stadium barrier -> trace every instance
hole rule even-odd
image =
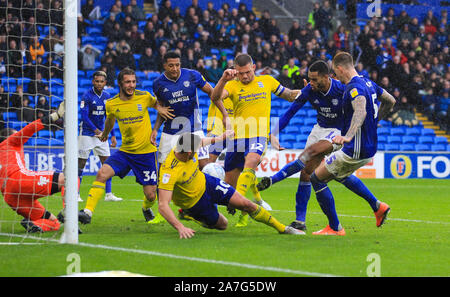
[[[378,152],[373,158],[372,162],[361,168],[354,174],[360,178],[423,178],[446,179],[450,178],[450,152],[422,152],[418,153],[410,152]],[[25,155],[26,167],[32,170],[62,170],[64,166],[64,152],[62,147],[53,148],[43,147],[25,147]],[[303,150],[289,150],[277,151],[273,149],[268,149],[256,171],[257,177],[270,176],[280,170],[283,166],[297,158]],[[84,175],[95,175],[101,166],[99,158],[91,154],[85,167],[84,171]],[[112,148],[111,153],[118,149]],[[299,174],[291,176],[298,178]]]

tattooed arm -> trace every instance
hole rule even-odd
[[[381,120],[385,118],[391,111],[396,102],[395,98],[389,93],[385,90],[383,90],[383,92],[379,99],[381,103],[379,108],[378,115],[378,120]]]
[[[296,101],[294,100],[301,95],[301,90],[290,90],[292,89],[285,88],[283,92],[279,97],[290,102]]]
[[[351,141],[360,127],[361,127],[365,119],[367,114],[366,109],[366,98],[360,95],[355,98],[352,102],[353,109],[354,111],[350,125],[350,126],[345,136],[337,136],[333,139],[333,143],[342,145]]]

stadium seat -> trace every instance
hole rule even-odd
[[[402,139],[401,136],[387,136],[387,143],[390,144],[398,144],[402,143]]]
[[[393,128],[391,128],[390,131],[390,135],[395,136],[403,136],[405,133],[405,129],[397,127]]]
[[[383,144],[387,143],[387,136],[383,135],[379,135],[378,137],[378,141],[379,143],[383,143]]]
[[[382,151],[385,149],[385,144],[382,143],[378,143],[377,146],[377,150]]]
[[[53,138],[54,136],[52,131],[46,130],[42,130],[38,132],[37,133],[37,137],[40,138]]]
[[[307,111],[307,115],[308,117],[316,119],[317,115],[317,111],[315,109],[311,109]]]
[[[418,144],[433,144],[434,142],[434,140],[432,136],[420,136],[418,139]]]
[[[303,124],[304,123],[304,119],[301,117],[296,116],[294,117],[290,120],[289,125],[298,125],[296,126],[301,127]],[[297,132],[298,130],[300,128],[297,128]]]
[[[420,136],[421,134],[421,129],[416,127],[410,127],[412,128],[407,128],[405,131],[405,135],[408,136]]]
[[[284,133],[291,134],[297,134],[299,130],[298,126],[292,125],[290,125],[286,127],[283,131]]]
[[[446,150],[446,146],[443,144],[432,144],[431,147],[431,151],[444,151]]]
[[[64,130],[58,130],[54,132],[55,136],[55,138],[59,140],[63,140],[64,142]]]
[[[50,139],[49,145],[52,146],[64,146],[64,141],[57,139]]]
[[[403,136],[402,139],[402,143],[405,144],[416,144],[417,142],[417,137],[413,136]]]
[[[317,119],[315,118],[305,118],[304,125],[312,127],[313,126],[316,124],[317,124]]]
[[[448,141],[446,137],[442,136],[436,136],[434,139],[434,144],[440,144],[447,145],[448,143]]]
[[[424,144],[416,144],[415,146],[415,150],[418,151],[430,151],[430,145]]]
[[[300,129],[300,133],[305,135],[309,135],[312,129],[312,127],[305,126],[301,126]]]
[[[399,144],[385,144],[384,146],[384,150],[387,151],[398,151],[399,149]]]
[[[390,130],[389,128],[381,127],[377,129],[377,134],[380,135],[390,135]]]
[[[292,142],[296,141],[296,136],[293,134],[284,134],[280,136],[280,141],[283,142]]]
[[[414,151],[415,149],[414,144],[409,143],[407,144],[400,144],[399,146],[399,150],[402,151]]]
[[[296,142],[300,143],[301,141],[301,143],[305,142],[306,143],[308,136],[309,135],[305,135],[301,134],[302,135],[297,135],[296,138]]]
[[[430,128],[423,128],[421,131],[421,135],[424,136],[434,136],[435,134],[434,130]]]
[[[384,120],[380,120],[379,123],[380,126],[383,127],[392,127],[392,123],[389,121]]]
[[[8,121],[17,121],[17,116],[16,112],[6,112],[2,114],[3,120],[3,121],[7,122]]]

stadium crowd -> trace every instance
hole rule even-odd
[[[395,96],[398,102],[390,118],[395,125],[417,125],[415,110],[423,112],[449,133],[450,127],[448,103],[450,82],[448,20],[447,11],[443,10],[439,18],[430,11],[423,20],[404,11],[396,15],[392,8],[386,14],[368,21],[363,25],[334,24],[335,1],[326,0],[315,3],[308,22],[304,25],[295,19],[287,32],[281,32],[276,19],[272,17],[269,11],[263,11],[260,19],[242,3],[235,9],[226,4],[216,8],[213,2],[209,2],[206,9],[201,9],[195,0],[184,12],[173,6],[170,0],[162,1],[158,11],[148,18],[141,7],[133,0],[126,6],[119,0],[115,1],[107,14],[101,12],[92,0],[87,0],[81,9],[78,19],[79,70],[99,70],[96,62],[100,60],[100,69],[108,74],[108,86],[114,87],[117,72],[127,66],[146,73],[162,72],[162,57],[169,49],[175,49],[182,55],[182,67],[199,70],[209,82],[216,83],[224,70],[232,65],[231,57],[238,53],[248,53],[254,58],[258,74],[271,74],[287,87],[296,89],[303,87],[303,79],[307,77],[307,66],[316,59],[330,61],[337,51],[344,50],[353,53],[359,73],[370,78]],[[0,75],[2,80],[9,78],[30,78],[25,93],[23,87],[11,88],[0,87],[1,112],[18,110],[19,118],[27,122],[41,116],[51,108],[50,90],[45,80],[62,79],[64,50],[62,1],[30,0],[0,0]],[[82,40],[94,20],[102,24],[102,35],[108,39],[106,47],[102,52],[90,43],[83,44]],[[33,97],[38,96],[38,102],[29,107]]]

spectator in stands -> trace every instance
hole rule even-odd
[[[2,55],[0,55],[0,77],[2,77],[7,73],[6,66],[4,59],[4,56]]]
[[[136,69],[136,61],[132,52],[131,51],[129,46],[124,46],[121,52],[119,53],[115,63],[116,67],[120,70],[125,68],[128,67],[134,70]]]
[[[326,40],[328,40],[329,36],[329,30],[331,27],[331,16],[324,10],[319,2],[314,2],[313,12],[314,28],[319,30],[321,32],[321,36]]]
[[[5,90],[4,86],[0,84],[0,121],[3,121],[3,118],[1,117],[2,113],[7,112],[8,112],[9,106],[8,94]]]
[[[138,6],[136,0],[130,0],[129,5],[127,6],[131,7],[131,15],[135,21],[143,21],[146,19],[146,15],[142,7]]]
[[[218,82],[222,75],[224,70],[220,67],[219,68],[217,57],[213,56],[211,65],[207,70],[209,80],[215,84]]]
[[[24,98],[29,100],[29,99],[28,95],[24,94],[23,86],[18,84],[14,93],[10,94],[9,99],[10,103],[9,105],[14,111],[19,112],[22,107],[22,103]]]
[[[87,0],[85,4],[81,6],[81,13],[84,19],[94,20],[98,20],[102,18],[100,6],[97,5],[96,7],[94,4],[94,0]]]
[[[139,68],[138,67],[139,70],[144,72],[148,78],[148,74],[154,72],[158,72],[157,63],[157,59],[155,55],[154,56],[153,51],[151,47],[147,47],[145,50],[144,54],[142,54],[138,62]]]
[[[116,68],[111,55],[109,57],[108,55],[104,61],[103,61],[101,65],[100,70],[106,73],[107,74],[106,85],[106,86],[110,88],[114,88],[115,87],[116,73]]]
[[[29,106],[30,100],[28,96],[23,96],[22,99],[21,109],[17,112],[18,120],[22,121],[23,122],[29,122],[27,123],[34,121],[36,117],[35,110],[33,107]]]
[[[410,104],[406,95],[402,95],[399,100],[397,100],[396,107],[394,107],[394,113],[392,116],[392,123],[397,126],[401,126],[405,125],[410,127],[418,125],[419,122],[415,114],[413,105]]]
[[[33,36],[33,37],[29,47],[30,57],[31,57],[31,61],[34,62],[36,61],[37,56],[44,56],[44,55],[46,52],[43,44],[40,43],[39,38],[37,35]]]
[[[344,26],[342,25],[341,24],[333,35],[333,38],[335,42],[336,47],[341,50],[348,50],[349,48],[349,35]]]
[[[38,99],[36,106],[37,118],[41,119],[43,117],[49,114],[50,110],[50,104],[46,96],[40,96]]]
[[[87,44],[81,48],[82,56],[82,70],[94,70],[95,68],[95,62],[97,58],[101,53],[101,51],[94,47],[90,44]]]
[[[37,71],[35,75],[35,79],[30,80],[28,84],[28,86],[27,93],[31,95],[31,96],[42,95],[49,96],[50,94],[48,84],[47,84],[42,80],[43,78],[41,72]]]
[[[23,76],[22,69],[23,62],[23,58],[15,40],[13,39],[12,38],[9,42],[9,47],[7,53],[7,57],[6,61],[7,69],[8,76],[18,78]]]
[[[174,13],[172,6],[172,4],[170,0],[165,0],[163,1],[162,1],[161,5],[158,11],[158,17],[159,19],[163,19],[168,16],[169,16],[170,19],[173,19]]]

